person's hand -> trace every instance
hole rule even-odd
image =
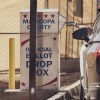
[[[75,23],[75,27],[78,28],[79,28],[79,23]]]

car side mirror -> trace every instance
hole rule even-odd
[[[76,39],[81,40],[85,40],[87,43],[89,41],[87,28],[84,28],[77,30],[72,33],[73,38]]]

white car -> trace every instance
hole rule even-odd
[[[82,46],[80,52],[80,68],[81,76],[80,83],[81,81],[80,90],[80,100],[100,100],[100,15],[99,13],[94,23],[92,28],[93,30],[92,34],[89,36],[88,37],[88,32],[87,28],[83,28],[75,31],[72,33],[74,39],[83,40],[85,40],[85,42]]]

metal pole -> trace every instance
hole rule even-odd
[[[9,39],[9,89],[15,89],[15,40],[16,39],[13,38]]]
[[[37,5],[37,0],[30,0],[30,60],[29,75],[29,100],[36,100],[36,65],[35,67],[36,60],[36,56],[35,58],[36,52],[36,19]]]

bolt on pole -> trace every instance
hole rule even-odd
[[[35,58],[36,52],[36,20],[37,6],[37,0],[30,0],[30,60],[29,75],[29,100],[36,100],[36,68],[35,64],[36,62],[36,56]]]

